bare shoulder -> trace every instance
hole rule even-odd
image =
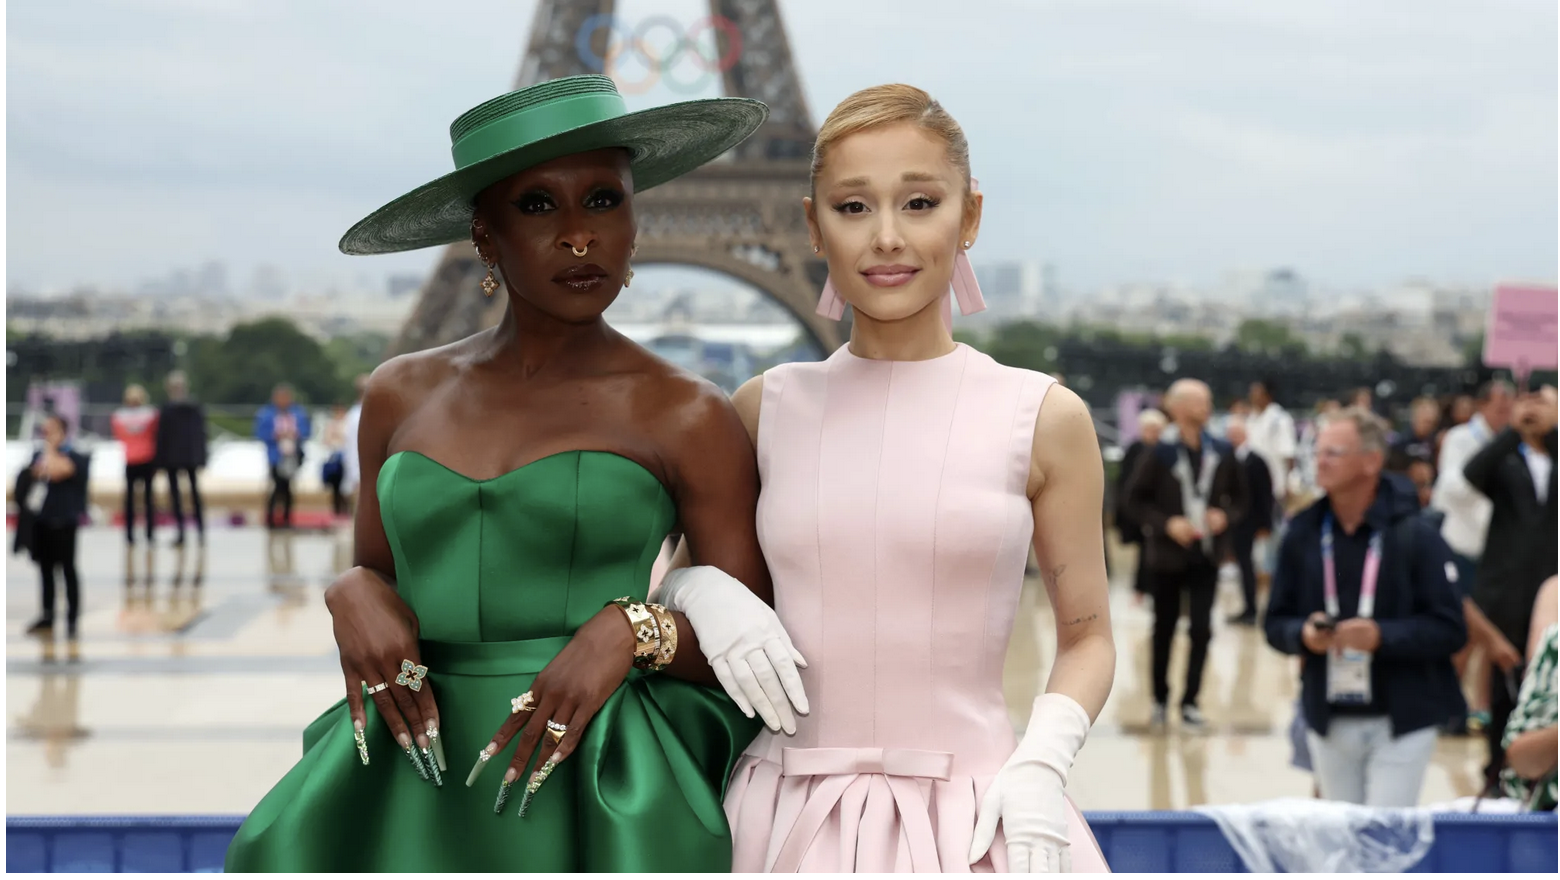
[[[1075,392],[1061,385],[1053,385],[1048,391],[1037,416],[1032,445],[1029,490],[1030,497],[1037,495],[1046,483],[1055,480],[1058,475],[1093,471],[1103,473],[1103,465],[1091,409]]]
[[[669,447],[678,448],[712,431],[721,436],[729,435],[732,427],[740,424],[730,398],[711,381],[669,362],[634,344],[628,368],[638,375],[635,410],[645,407],[640,413]]]
[[[416,409],[431,392],[458,372],[457,362],[470,343],[467,339],[442,347],[399,355],[389,359],[373,370],[363,394],[361,420],[384,429],[400,423],[405,416]]]

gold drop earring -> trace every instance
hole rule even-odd
[[[487,267],[487,274],[482,280],[480,284],[485,297],[491,298],[499,285],[494,272],[495,263],[484,262]]]
[[[630,265],[625,275],[624,286],[625,289],[629,287],[634,276],[634,271],[631,265]],[[637,244],[633,244],[631,247],[630,258],[634,257],[637,253]]]

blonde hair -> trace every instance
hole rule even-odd
[[[831,111],[821,127],[815,142],[810,171],[812,194],[816,199],[816,181],[824,166],[828,149],[841,139],[863,131],[897,124],[910,123],[942,140],[946,149],[946,156],[965,180],[965,210],[973,208],[970,180],[970,161],[968,144],[961,127],[943,107],[924,90],[905,84],[885,84],[860,90],[845,98]]]
[[[148,400],[148,396],[145,388],[138,384],[130,384],[125,389],[123,397],[123,401],[126,406],[141,406],[146,404]]]

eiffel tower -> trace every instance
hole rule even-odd
[[[738,61],[722,74],[725,94],[760,99],[772,109],[769,119],[753,136],[722,158],[680,178],[634,196],[639,235],[636,265],[677,264],[705,267],[751,284],[795,316],[822,353],[829,354],[845,341],[849,326],[813,313],[827,272],[826,263],[812,255],[800,201],[808,190],[808,166],[816,132],[801,89],[776,0],[709,0],[710,13],[733,22],[741,36]],[[478,288],[485,271],[469,241],[450,245],[422,289],[418,303],[393,346],[392,354],[440,346],[498,323],[505,307],[502,296],[487,301]],[[615,0],[539,0],[515,88],[569,75],[597,73],[575,48],[575,37],[593,16],[613,14]],[[599,27],[592,36],[595,60],[604,57],[611,33]]]

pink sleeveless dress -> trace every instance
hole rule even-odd
[[[734,833],[734,872],[966,872],[980,797],[1017,744],[1000,685],[1033,530],[1032,507],[1025,493],[1036,417],[1053,379],[1042,374],[1003,366],[962,344],[950,355],[915,363],[861,359],[842,347],[824,362],[782,365],[765,373],[757,454],[763,482],[756,527],[774,580],[777,613],[810,666],[801,672],[811,706],[794,736],[765,731],[751,744],[735,769],[724,805]],[[1068,801],[1073,870],[1108,871],[1084,819]],[[977,871],[1006,871],[1005,847],[1001,833]]]

